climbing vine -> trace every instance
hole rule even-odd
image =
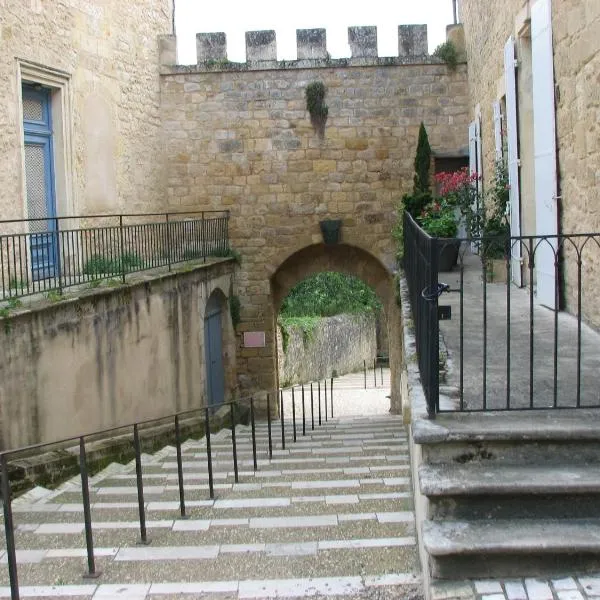
[[[328,116],[328,107],[325,103],[325,98],[327,91],[325,85],[318,80],[307,85],[306,90],[306,95],[307,109],[310,115],[312,126],[322,139],[324,136],[325,127]]]

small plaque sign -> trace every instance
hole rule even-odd
[[[249,348],[261,348],[265,347],[265,331],[255,331],[253,332],[244,332],[244,347]]]

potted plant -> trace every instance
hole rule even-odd
[[[450,271],[456,263],[460,246],[460,241],[456,237],[458,226],[456,214],[453,206],[445,201],[436,200],[425,207],[417,218],[419,225],[432,237],[441,238],[438,242],[439,251],[438,264],[439,271]]]
[[[438,197],[442,199],[448,204],[454,207],[457,216],[464,231],[463,235],[470,237],[479,237],[481,234],[484,215],[476,183],[480,177],[475,173],[471,174],[466,167],[457,171],[436,173],[435,178],[438,189]]]
[[[507,274],[506,260],[510,255],[510,228],[506,212],[509,201],[509,186],[507,169],[505,163],[501,160],[495,163],[494,176],[486,196],[486,205],[487,209],[483,224],[483,228],[481,252],[485,264],[486,280],[490,282],[506,282]]]

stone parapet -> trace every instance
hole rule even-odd
[[[326,29],[296,29],[297,53],[297,60],[277,60],[277,43],[275,30],[251,31],[245,33],[246,51],[246,62],[234,62],[227,59],[227,40],[224,32],[198,33],[196,37],[197,49],[197,65],[176,65],[173,61],[162,60],[163,73],[187,73],[198,72],[272,70],[306,68],[325,68],[353,66],[384,66],[410,64],[441,64],[441,60],[428,54],[427,49],[427,25],[400,25],[398,31],[399,49],[398,56],[379,56],[377,41],[377,26],[354,26],[348,28],[348,41],[351,53],[349,58],[332,59],[328,51]]]

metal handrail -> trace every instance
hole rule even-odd
[[[210,210],[206,211],[194,211],[39,217],[28,219],[9,219],[0,221],[0,300],[13,300],[33,294],[56,292],[61,293],[64,288],[85,284],[96,286],[102,280],[120,278],[125,283],[127,274],[165,267],[170,270],[175,264],[197,260],[207,261],[207,257],[226,257],[230,255],[228,222],[230,214],[229,210]]]
[[[11,600],[20,600],[12,507],[12,496],[8,465],[9,457],[33,452],[45,448],[79,442],[79,466],[82,488],[82,498],[86,544],[87,568],[84,578],[98,578],[101,574],[95,564],[86,446],[86,438],[107,439],[108,434],[133,428],[133,437],[140,532],[140,544],[150,544],[147,536],[143,478],[141,457],[140,426],[173,420],[177,461],[180,518],[187,519],[181,445],[180,418],[200,413],[200,418],[204,417],[204,429],[206,444],[209,497],[214,500],[214,488],[211,441],[211,411],[218,408],[230,406],[232,449],[235,483],[239,482],[237,447],[235,428],[237,424],[236,411],[239,404],[249,403],[254,473],[258,470],[255,418],[255,396],[250,396],[215,405],[183,410],[165,415],[48,442],[33,444],[0,452],[0,489],[3,501],[4,525],[11,594]],[[266,394],[269,460],[273,457],[273,440],[271,406],[271,392]],[[279,409],[281,424],[281,446],[285,449],[286,438],[283,403],[283,389],[273,392],[280,402]],[[306,424],[305,389],[302,383],[302,435],[306,436]],[[313,384],[310,383],[312,431],[315,427],[313,397]],[[295,401],[293,399],[293,441],[297,442]],[[330,379],[330,391],[331,416],[333,419],[333,378]],[[318,391],[319,417],[318,425],[321,425],[321,397],[319,380]],[[327,379],[323,388],[327,389]]]

